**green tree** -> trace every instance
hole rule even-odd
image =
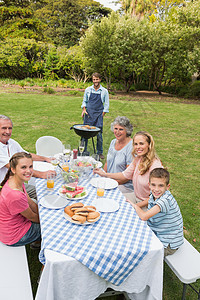
[[[0,77],[11,78],[23,79],[27,77],[40,76],[43,63],[44,65],[44,59],[48,49],[47,45],[41,42],[37,42],[34,40],[21,38],[17,38],[11,39],[8,38],[0,43]]]
[[[41,23],[41,21],[35,18],[34,17],[33,12],[28,8],[17,7],[11,6],[7,7],[3,6],[0,6],[0,35],[4,38],[9,38],[22,37],[30,39],[41,40],[45,40],[44,31],[45,26]]]
[[[124,11],[126,15],[127,14],[131,15],[132,17],[136,17],[139,19],[143,18],[146,15],[152,15],[152,14],[159,18],[164,19],[165,17],[169,12],[172,7],[177,6],[184,5],[185,1],[186,0],[152,0],[154,1],[148,0],[120,0],[115,2],[121,3],[122,11]]]
[[[86,82],[88,78],[88,75],[85,69],[85,59],[82,50],[80,46],[74,45],[76,46],[73,46],[68,49],[65,47],[58,47],[59,63],[59,67],[61,75],[63,71],[63,75],[62,77],[66,76],[73,79],[77,82],[81,81]]]
[[[55,45],[64,45],[70,47],[78,43],[80,38],[88,27],[91,22],[96,22],[102,18],[103,16],[107,16],[110,12],[110,10],[105,8],[100,4],[92,0],[47,0],[43,3],[31,4],[35,12],[35,16],[41,20],[46,26],[45,34],[52,40]]]
[[[115,69],[115,63],[113,60],[113,44],[115,40],[115,35],[116,25],[119,19],[119,15],[113,12],[108,18],[102,18],[101,23],[92,25],[87,31],[84,38],[82,38],[80,45],[82,48],[86,61],[85,66],[87,73],[91,75],[94,71],[101,73],[105,77],[107,84],[108,89],[110,89],[112,76],[114,75]]]

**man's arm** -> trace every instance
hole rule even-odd
[[[33,161],[42,161],[46,162],[51,163],[52,158],[47,157],[38,155],[33,153],[30,153],[32,156]]]
[[[107,89],[105,89],[104,92],[103,99],[104,97],[103,101],[104,103],[103,116],[106,115],[104,114],[109,112],[109,94]]]

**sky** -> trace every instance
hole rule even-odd
[[[115,5],[115,3],[111,3],[114,1],[112,0],[94,0],[97,2],[101,3],[103,6],[108,7],[116,11],[116,10],[120,8],[120,4]]]

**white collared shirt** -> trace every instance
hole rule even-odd
[[[19,143],[14,140],[10,138],[7,144],[2,144],[4,143],[0,142],[0,183],[2,182],[8,170],[5,166],[7,163],[8,165],[9,160],[15,153],[22,152],[26,152],[20,145]]]

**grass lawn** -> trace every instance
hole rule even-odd
[[[200,105],[196,102],[187,103],[174,98],[165,97],[150,99],[144,96],[136,97],[114,95],[110,97],[110,112],[105,116],[104,123],[104,154],[106,155],[110,142],[113,138],[113,134],[110,129],[110,124],[116,116],[121,115],[127,116],[132,122],[134,126],[134,133],[140,130],[145,130],[152,134],[154,138],[157,152],[165,167],[167,167],[171,175],[171,191],[175,197],[180,207],[183,216],[184,224],[184,235],[195,248],[200,252],[200,212],[199,189],[199,176],[200,161],[199,148],[200,116]],[[70,143],[72,147],[77,147],[80,139],[70,127],[74,124],[82,123],[80,106],[82,101],[82,95],[78,96],[70,96],[56,93],[51,95],[42,93],[7,93],[0,89],[0,97],[1,113],[9,116],[13,121],[14,125],[12,137],[18,141],[25,149],[35,153],[35,142],[40,136],[47,135],[52,135],[57,137],[64,143]],[[164,286],[163,299],[168,300],[181,299],[182,285],[169,268],[165,264],[164,275]],[[34,295],[37,288],[37,279],[40,271],[41,265],[38,260],[38,252],[31,250],[27,245],[27,251]],[[187,299],[193,300],[197,298],[196,294],[188,288],[187,295]],[[92,153],[92,144],[89,140],[89,149]],[[200,280],[196,284],[197,288],[200,284]]]

